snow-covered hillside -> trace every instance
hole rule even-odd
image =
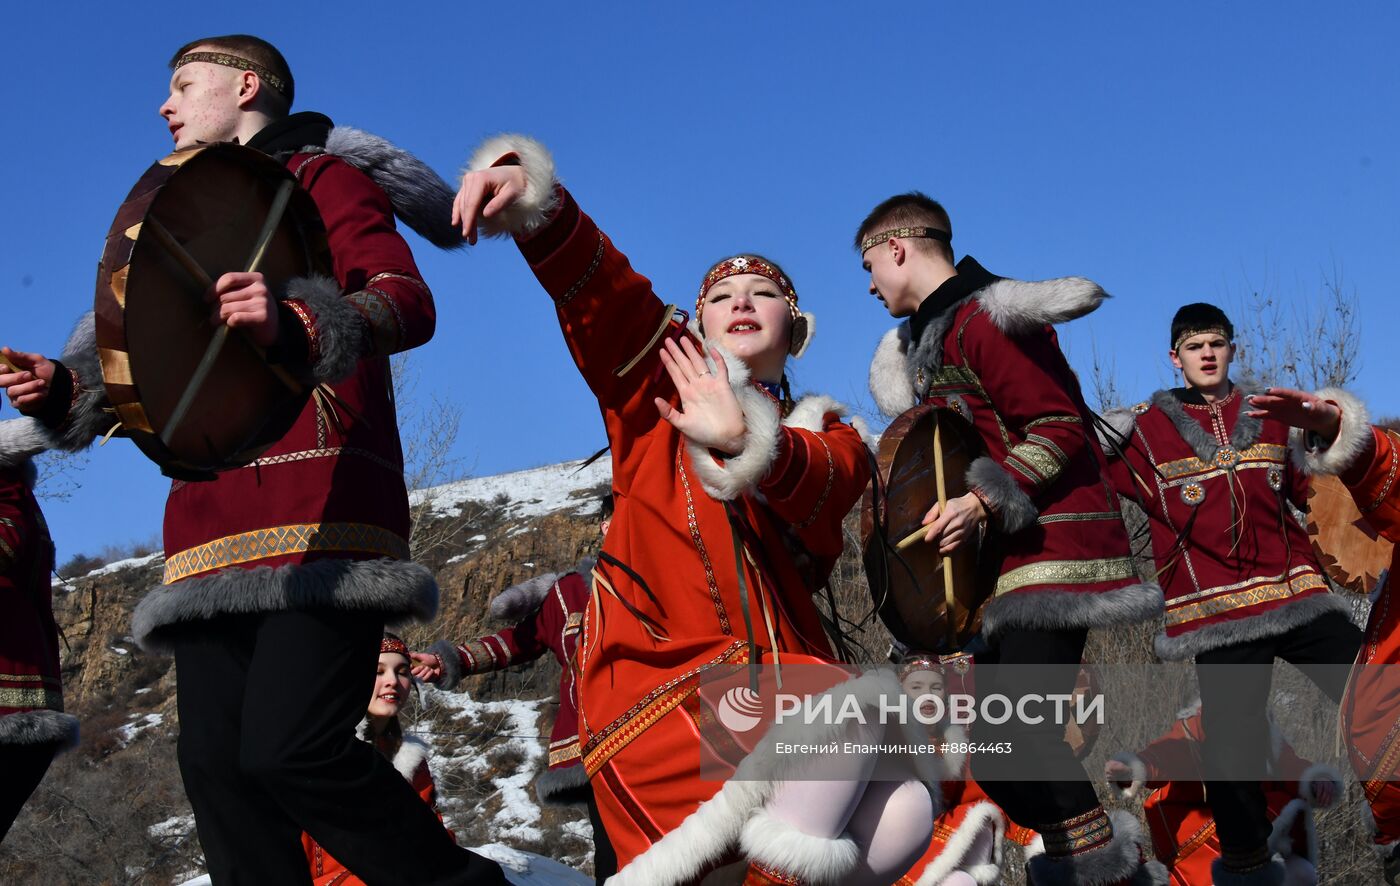
[[[611,481],[611,460],[606,454],[581,470],[582,459],[503,474],[469,479],[416,491],[410,497],[412,503],[430,502],[433,511],[444,516],[454,516],[463,504],[469,501],[502,505],[507,518],[520,519],[554,513],[592,514],[598,505],[588,492]]]

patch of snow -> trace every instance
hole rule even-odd
[[[149,835],[156,838],[171,837],[182,837],[194,830],[195,824],[194,816],[191,814],[186,815],[174,816],[150,826],[147,831]]]
[[[134,691],[133,695],[139,695],[148,693],[153,690],[149,687],[144,687],[146,688],[141,688]]]
[[[116,654],[123,656],[129,655],[130,651],[126,649],[119,647],[113,646],[108,648]]]
[[[179,884],[179,886],[212,886],[210,875],[206,874]]]
[[[516,886],[590,886],[594,881],[581,873],[554,860],[532,853],[523,851],[498,843],[494,843],[472,848],[471,851],[496,861],[502,868],[508,881]]]
[[[611,481],[611,461],[607,458],[600,458],[581,471],[576,461],[567,462],[504,474],[470,479],[412,492],[409,500],[414,504],[430,502],[433,513],[443,516],[458,516],[463,504],[471,501],[494,504],[501,500],[508,518],[533,517],[563,511],[584,515],[596,512],[599,503],[593,498],[576,495]]]
[[[128,569],[138,568],[150,565],[164,558],[163,552],[157,552],[143,557],[129,558],[118,560],[79,576],[75,576],[71,578],[88,578],[111,574]],[[73,590],[72,581],[56,578],[52,582],[53,586]]]
[[[447,564],[451,564],[465,560],[469,556],[466,554],[458,554],[460,555],[455,555],[449,558],[444,562]]]
[[[484,534],[479,534],[473,536],[466,541],[471,542],[481,542],[486,540],[487,536]]]
[[[163,721],[163,715],[159,713],[149,713],[142,715],[133,713],[131,721],[115,730],[120,746],[125,748],[139,734],[153,727],[160,725]]]

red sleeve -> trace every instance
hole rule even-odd
[[[366,323],[362,356],[385,356],[425,344],[433,335],[436,317],[432,293],[422,279],[408,245],[396,229],[390,198],[364,173],[337,157],[328,155],[306,162],[299,180],[315,201],[326,227],[334,274],[346,298]],[[292,306],[304,326],[313,323],[315,318],[303,315],[304,304]]]
[[[1370,525],[1392,542],[1400,543],[1400,492],[1396,485],[1396,476],[1400,466],[1400,460],[1397,456],[1397,438],[1395,432],[1372,427],[1374,455],[1363,473],[1358,469],[1343,476],[1360,510]]]
[[[1195,773],[1194,780],[1201,780],[1201,743],[1188,734],[1187,724],[1191,722],[1199,723],[1199,713],[1188,720],[1177,720],[1171,729],[1142,749],[1138,755],[1145,764],[1147,776],[1147,786],[1154,789],[1162,787],[1173,781],[1186,781],[1183,773]]]
[[[1011,337],[1000,331],[985,315],[978,314],[967,324],[963,340],[966,356],[1015,442],[1001,465],[1026,495],[1039,505],[1041,493],[1050,486],[1087,444],[1080,407],[1071,393],[1078,387],[1051,330]]]
[[[759,488],[773,511],[795,529],[809,551],[818,556],[835,559],[843,549],[842,520],[869,481],[869,464],[864,443],[855,429],[841,422],[836,413],[828,412],[823,417],[824,429],[820,433],[786,426],[781,429],[778,455]]]
[[[7,477],[0,485],[0,578],[14,580],[10,573],[15,567],[28,540],[28,529],[30,518],[25,512],[27,498],[19,480],[10,481]]]
[[[513,626],[489,635],[457,645],[457,650],[463,666],[464,674],[477,674],[499,670],[536,659],[549,650],[548,639],[540,607]]]

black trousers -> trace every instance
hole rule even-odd
[[[618,868],[616,854],[604,827],[593,792],[589,789],[587,795],[587,808],[595,845],[594,858],[595,882],[596,886],[602,886],[606,879],[616,873]]]
[[[1203,766],[1206,778],[1206,797],[1213,813],[1222,851],[1244,855],[1266,846],[1271,826],[1260,780],[1232,780],[1231,774],[1259,771],[1259,761],[1268,758],[1270,737],[1267,711],[1271,686],[1271,669],[1276,657],[1299,667],[1332,701],[1339,702],[1345,689],[1349,669],[1363,643],[1363,632],[1343,614],[1332,612],[1278,636],[1244,642],[1197,654],[1204,739]],[[1230,674],[1228,679],[1212,679],[1200,666],[1250,665]],[[1307,665],[1331,665],[1311,670]]]
[[[982,754],[972,756],[973,774],[990,798],[1018,825],[1042,830],[1093,810],[1100,805],[1095,790],[1064,738],[1064,725],[1048,717],[1041,724],[1020,723],[1014,717],[1003,724],[975,723],[972,738],[976,743],[1010,742],[1013,751],[1010,755]],[[1030,694],[1061,695],[1072,693],[1087,638],[1087,629],[1062,630],[1008,630],[997,637],[989,655],[978,655],[976,672],[978,696],[996,693],[1005,695],[1013,701]],[[1035,771],[1050,772],[1063,779],[1063,773],[1078,772],[1081,776],[1074,780],[1037,780],[1032,776]],[[993,673],[980,669],[983,664],[997,665]]]
[[[35,744],[0,745],[0,795],[0,842],[4,839],[24,805],[42,780],[58,750],[59,744],[54,742]]]
[[[385,758],[354,735],[373,688],[383,617],[360,612],[322,610],[220,618],[182,630],[175,640],[180,730],[177,755],[211,878],[218,884],[311,884],[310,870],[300,840],[303,829],[367,884],[506,884],[498,865],[455,846],[436,816]]]

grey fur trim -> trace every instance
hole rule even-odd
[[[740,845],[745,857],[795,878],[804,883],[823,884],[839,884],[853,874],[861,859],[861,849],[849,835],[845,834],[832,838],[806,834],[795,825],[777,818],[765,807],[760,807],[749,816],[741,831]]]
[[[317,381],[335,382],[344,379],[354,372],[363,353],[366,328],[366,319],[343,295],[340,285],[332,277],[318,276],[288,279],[284,298],[305,301],[313,316],[319,339],[320,356],[310,368],[313,376]]]
[[[685,445],[691,463],[706,493],[716,500],[725,501],[736,499],[753,488],[766,476],[778,454],[780,417],[778,408],[772,400],[749,383],[750,371],[746,365],[713,340],[706,340],[706,350],[713,346],[725,360],[730,383],[743,411],[746,427],[744,450],[718,463],[708,449],[686,439]],[[707,353],[706,364],[714,367],[714,358]]]
[[[1023,335],[1039,331],[1048,325],[1055,325],[1082,317],[1096,310],[1108,296],[1100,286],[1082,277],[1066,277],[1040,281],[997,280],[977,292],[976,297],[982,309],[997,328],[1007,335]]]
[[[117,423],[115,415],[105,410],[108,404],[96,343],[94,313],[88,312],[81,316],[63,349],[59,359],[67,369],[73,370],[80,380],[81,388],[68,413],[66,421],[56,429],[43,429],[49,438],[46,448],[76,451],[86,448],[97,437],[105,433]]]
[[[966,481],[969,488],[979,491],[990,506],[993,512],[990,516],[994,525],[1006,534],[1015,534],[1033,523],[1039,514],[1039,510],[1027,493],[1021,488],[1007,470],[988,456],[978,456],[967,469]]]
[[[1371,446],[1373,437],[1368,410],[1359,398],[1339,388],[1326,388],[1316,392],[1314,396],[1337,403],[1342,409],[1341,425],[1337,439],[1327,446],[1309,449],[1307,445],[1309,435],[1297,428],[1291,429],[1289,442],[1294,464],[1311,474],[1339,474],[1351,467]]]
[[[1314,763],[1305,770],[1299,781],[1299,797],[1311,806],[1316,806],[1320,808],[1328,808],[1315,802],[1313,791],[1317,784],[1323,782],[1330,782],[1334,787],[1332,800],[1333,804],[1342,798],[1345,787],[1342,774],[1339,770],[1327,763]]]
[[[1267,637],[1277,636],[1332,612],[1339,612],[1350,617],[1350,605],[1340,596],[1330,593],[1323,593],[1289,603],[1255,616],[1204,626],[1170,639],[1165,633],[1158,634],[1154,642],[1156,656],[1165,661],[1187,660],[1204,651]]]
[[[1126,788],[1120,786],[1120,782],[1109,780],[1109,787],[1113,794],[1120,799],[1133,797],[1146,785],[1147,779],[1146,763],[1138,755],[1131,752],[1123,752],[1110,757],[1112,761],[1123,763],[1129,767],[1132,776],[1130,784]]]
[[[1311,823],[1311,812],[1307,802],[1299,797],[1288,802],[1272,821],[1270,834],[1266,842],[1269,851],[1286,859],[1295,854],[1291,832],[1300,817],[1304,817],[1304,832],[1310,830]],[[1305,851],[1302,857],[1311,858],[1310,854]]]
[[[588,775],[581,761],[570,765],[548,768],[535,779],[534,786],[537,797],[542,804],[554,806],[575,806],[586,803],[590,792]]]
[[[470,173],[490,168],[505,155],[513,153],[517,155],[526,175],[526,191],[512,205],[492,218],[481,220],[481,230],[488,236],[527,236],[545,225],[553,216],[560,204],[560,192],[557,185],[554,161],[550,152],[540,142],[522,134],[501,134],[488,139],[473,153],[466,171]]]
[[[819,394],[805,396],[797,402],[792,411],[782,421],[783,426],[819,433],[825,429],[824,419],[827,414],[834,413],[841,418],[845,418],[848,412],[845,405],[828,396]]]
[[[931,319],[925,326],[920,340],[914,343],[909,352],[905,370],[908,383],[913,390],[917,402],[922,402],[926,396],[935,371],[943,366],[943,342],[959,310],[969,301],[978,297],[976,292],[947,307],[943,313]],[[921,368],[927,370],[922,385],[917,382],[918,372]]]
[[[40,422],[30,417],[21,417],[0,421],[0,467],[15,467],[28,461],[32,456],[45,451],[50,447],[51,438]]]
[[[1228,870],[1224,865],[1223,859],[1217,858],[1211,864],[1212,883],[1216,886],[1282,886],[1287,871],[1282,860],[1272,859],[1263,867],[1250,873],[1240,873]]]
[[[76,716],[53,710],[32,710],[0,716],[0,746],[58,743],[60,751],[68,750],[76,746],[80,738],[79,721]]]
[[[1102,847],[1066,859],[1040,854],[1028,862],[1028,881],[1036,886],[1105,886],[1122,883],[1141,884],[1167,884],[1169,875],[1161,862],[1141,860],[1152,857],[1139,823],[1133,816],[1125,811],[1119,810],[1109,813],[1113,834],[1111,841]]]
[[[1185,408],[1170,390],[1159,390],[1152,395],[1151,403],[1165,414],[1198,458],[1208,463],[1214,463],[1216,455],[1222,445],[1194,419],[1187,415]],[[1247,415],[1248,403],[1244,402],[1231,435],[1229,445],[1239,452],[1257,443],[1264,420]],[[1245,400],[1250,396],[1263,391],[1247,388],[1242,384],[1237,386],[1241,397]]]
[[[881,339],[873,356],[869,372],[869,388],[878,408],[887,418],[895,418],[918,403],[906,368],[911,329],[907,320],[887,332]]]
[[[433,643],[426,651],[430,654],[435,654],[441,659],[443,672],[437,684],[440,689],[447,690],[453,690],[466,674],[456,644],[449,640],[442,639]]]
[[[561,576],[557,573],[549,572],[522,581],[505,589],[490,600],[489,613],[493,619],[515,622],[524,618],[538,609],[541,603]]]
[[[1117,454],[1117,450],[1127,445],[1136,425],[1137,415],[1132,409],[1117,408],[1104,412],[1101,417],[1118,439],[1112,440],[1107,439],[1108,432],[1096,421],[1095,429],[1101,448],[1106,455],[1112,456]]]
[[[1061,590],[1019,591],[993,598],[983,610],[982,633],[989,638],[1006,629],[1015,628],[1049,630],[1105,626],[1140,622],[1153,618],[1163,611],[1162,589],[1156,583],[1148,582],[1103,592],[1089,593]]]
[[[388,195],[396,215],[412,229],[434,245],[447,250],[460,248],[465,245],[459,229],[450,223],[455,190],[430,167],[411,153],[378,136],[353,127],[337,126],[330,130],[323,152],[339,157],[366,174]]]
[[[585,556],[578,561],[573,571],[581,576],[584,580],[586,584],[591,583],[591,574],[598,561],[596,557]]]
[[[201,622],[223,615],[250,614],[325,608],[382,612],[389,624],[432,620],[438,609],[438,586],[429,569],[413,562],[384,559],[356,561],[341,559],[325,559],[281,567],[227,568],[214,573],[156,587],[141,600],[133,613],[132,632],[138,644],[150,651],[167,651],[169,643],[168,633],[183,624]]]

